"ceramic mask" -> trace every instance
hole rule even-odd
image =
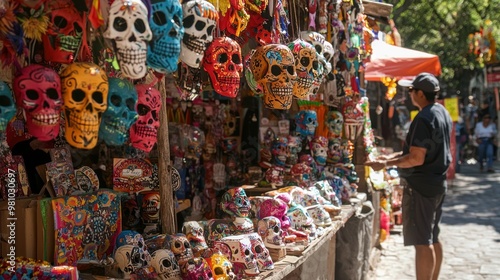
[[[149,192],[144,192],[139,195],[142,197],[141,213],[141,217],[144,224],[153,223],[159,223],[160,201],[160,195],[158,191],[147,191]]]
[[[136,247],[138,250],[143,266],[150,264],[151,258],[148,248],[144,239],[142,235],[136,231],[130,230],[123,230],[117,237],[115,241],[115,250],[117,250],[121,247],[129,245]]]
[[[220,219],[212,219],[207,222],[206,231],[205,229],[206,234],[206,238],[207,242],[210,247],[213,247],[214,242],[220,240],[225,237],[230,235],[230,228],[228,222],[228,221]]]
[[[160,280],[182,280],[180,268],[173,252],[167,249],[159,249],[152,253],[151,258],[151,264],[155,270]]]
[[[157,142],[157,132],[160,125],[159,118],[159,114],[162,107],[161,102],[161,96],[159,91],[154,87],[143,84],[136,84],[136,88],[138,95],[138,101],[136,105],[136,110],[138,114],[138,120],[130,127],[130,141],[133,147],[142,150],[149,153]]]
[[[241,76],[243,68],[243,64],[240,45],[235,41],[228,37],[219,37],[214,39],[205,52],[203,63],[203,67],[208,74],[214,91],[221,95],[232,98],[236,97],[239,89]]]
[[[156,71],[162,73],[171,73],[176,71],[181,47],[181,41],[184,35],[184,28],[182,23],[183,17],[182,7],[179,1],[171,0],[155,0],[151,2],[151,17],[149,21],[150,28],[154,38],[148,43],[147,64]]]
[[[322,166],[326,165],[328,146],[328,141],[326,137],[321,136],[317,136],[313,138],[312,143],[312,148],[313,156],[317,164],[317,165]]]
[[[213,280],[212,272],[206,260],[200,257],[201,258],[193,258],[188,260],[187,262],[181,263],[181,274],[183,280],[201,280],[199,279]]]
[[[221,202],[221,209],[226,213],[233,217],[247,217],[249,213],[250,209],[250,202],[243,188],[239,187],[233,188],[228,190],[222,197]]]
[[[107,109],[103,114],[101,124],[99,130],[99,138],[103,140],[107,145],[114,146],[122,146],[128,139],[128,133],[131,126],[137,119],[138,116],[135,110],[138,97],[135,87],[127,80],[116,78],[109,78],[108,105]]]
[[[170,246],[171,251],[174,253],[179,264],[181,265],[194,257],[190,243],[185,234],[177,233],[178,234],[166,236],[169,240]]]
[[[200,68],[206,48],[206,44],[212,42],[213,38],[213,31],[216,26],[218,19],[218,12],[210,2],[203,0],[192,0],[184,2],[182,5],[183,13],[183,26],[185,30],[185,33],[181,43],[180,60],[192,68]]]
[[[316,128],[318,125],[317,114],[315,111],[309,110],[303,110],[298,112],[295,118],[296,126],[296,133],[301,136],[304,137],[309,137],[314,135],[316,130]]]
[[[7,126],[7,124],[14,116],[16,112],[16,108],[12,92],[9,86],[4,82],[0,80],[0,133],[4,132]]]
[[[13,79],[13,91],[16,97],[16,103],[18,108],[22,110],[26,123],[27,132],[42,141],[52,140],[59,135],[60,121],[60,115],[63,103],[61,95],[61,82],[58,74],[54,70],[38,65],[34,64],[23,68],[20,73]],[[4,98],[2,103],[13,105],[12,100],[12,96],[8,87],[5,83],[0,85],[4,89],[0,96]],[[7,109],[8,105],[2,108],[2,118],[5,118],[5,124],[12,118],[15,112],[13,108]]]
[[[297,75],[297,81],[294,83],[293,94],[296,98],[301,99],[305,99],[308,95],[311,87],[314,81],[314,75],[313,71],[317,71],[318,65],[317,55],[316,51],[313,46],[309,43],[301,39],[297,39],[289,44],[288,45],[294,56],[295,64],[295,68]]]
[[[250,59],[250,68],[253,74],[255,80],[263,90],[264,96],[264,105],[268,108],[273,109],[286,110],[290,108],[293,95],[293,90],[297,77],[295,70],[295,64],[293,54],[289,48],[284,45],[274,44],[259,47]]]
[[[273,156],[273,163],[278,166],[284,166],[289,156],[290,152],[288,145],[288,139],[285,137],[277,137],[272,143],[271,151]]]
[[[205,239],[203,227],[196,221],[189,221],[184,223],[182,229],[183,232],[190,243],[193,253],[195,257],[200,257],[204,250],[209,249]]]
[[[144,3],[140,0],[115,0],[111,5],[109,9],[108,25],[103,35],[106,38],[111,40],[115,49],[116,56],[122,73],[125,77],[132,79],[141,79],[146,75],[147,71],[146,63],[147,57],[147,45],[153,36],[149,24],[148,9]]]
[[[60,73],[61,81],[61,88],[64,105],[63,111],[65,116],[65,137],[67,142],[72,146],[76,148],[89,150],[96,146],[98,139],[98,134],[102,116],[108,105],[108,92],[109,88],[108,79],[104,70],[98,66],[91,63],[77,62],[69,65]]]

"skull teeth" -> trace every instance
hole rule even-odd
[[[121,62],[121,63],[128,64],[141,64],[145,62],[146,60],[147,55],[147,51],[148,50],[140,48],[142,49],[118,49],[118,57]]]
[[[99,122],[97,118],[93,118],[92,116],[85,118],[85,114],[83,119],[78,114],[71,113],[69,118],[70,120],[70,126],[78,129],[84,133],[95,134],[97,133],[99,126]]]
[[[33,121],[36,123],[43,125],[53,125],[59,122],[59,115],[55,114],[39,114],[37,115],[33,115]]]
[[[299,78],[298,81],[298,85],[303,88],[307,88],[311,87],[313,83],[312,83],[311,79],[305,78]]]
[[[239,84],[240,80],[240,78],[236,77],[218,77],[218,82],[223,85],[235,85]]]
[[[158,55],[164,57],[174,57],[179,54],[180,50],[180,46],[179,44],[175,44],[163,42],[155,42],[153,45],[153,51]]]
[[[185,35],[183,38],[183,44],[191,51],[195,52],[199,54],[203,54],[205,50],[205,43],[197,38],[189,35]]]
[[[135,131],[138,136],[142,138],[149,138],[153,137],[156,138],[157,134],[157,130],[149,126],[141,125],[135,125]]]
[[[292,95],[292,88],[282,87],[280,88],[271,88],[272,95],[273,94],[280,96],[288,96]]]

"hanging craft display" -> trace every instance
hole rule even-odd
[[[142,159],[133,159],[115,158],[113,162],[113,190],[121,192],[136,193],[145,190],[151,190],[153,187],[151,183],[151,178],[153,171],[153,167],[149,161]]]

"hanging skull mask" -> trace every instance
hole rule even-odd
[[[103,34],[105,38],[112,40],[120,67],[123,75],[128,78],[135,79],[139,79],[144,77],[147,71],[146,62],[147,48],[147,44],[152,38],[152,33],[148,23],[148,10],[141,0],[117,0],[110,6],[107,30]]]
[[[161,108],[161,96],[158,90],[151,86],[142,84],[137,84],[136,88],[138,95],[138,101],[136,106],[136,110],[139,116],[136,122],[131,126],[130,133],[130,138],[132,146],[146,152],[150,152],[157,141],[157,132],[160,124],[159,121],[159,115]]]
[[[66,0],[52,0],[48,5],[50,22],[47,30],[42,37],[45,60],[52,62],[68,64],[73,62],[79,50],[82,57],[86,58],[90,56],[90,52],[86,42],[86,26],[87,22],[86,17],[78,12],[72,1]]]
[[[191,0],[186,2],[182,5],[183,11],[183,25],[185,29],[185,33],[181,43],[180,60],[189,66],[195,68],[199,68],[203,58],[207,43],[210,43],[213,39],[213,31],[218,20],[218,12],[210,2],[203,0]]]
[[[241,49],[238,43],[232,39],[227,37],[219,37],[214,40],[206,50],[203,62],[204,69],[208,74],[214,90],[221,95],[233,98],[237,95],[240,83],[240,78],[243,68],[241,53]]]
[[[316,111],[310,110],[304,110],[298,112],[295,118],[296,126],[296,133],[301,136],[304,137],[309,137],[314,135],[316,130],[317,125],[318,127],[317,115]]]
[[[256,82],[260,85],[264,92],[264,103],[266,107],[273,109],[287,110],[291,107],[292,95],[293,90],[297,77],[295,70],[293,54],[286,45],[272,44],[259,47],[251,58],[250,67]]]
[[[294,83],[293,94],[296,98],[300,99],[304,99],[308,96],[309,92],[314,80],[314,75],[313,71],[317,71],[318,65],[317,55],[316,51],[312,45],[301,39],[297,39],[289,44],[288,45],[294,56],[295,62],[295,69],[297,73],[297,81],[298,82]]]
[[[99,138],[103,140],[108,145],[115,146],[119,146],[124,144],[128,138],[128,132],[130,127],[137,119],[137,113],[135,109],[138,97],[136,89],[129,81],[116,78],[109,78],[108,109],[102,114],[102,122],[99,131]]]
[[[183,16],[181,4],[177,1],[169,0],[153,0],[151,5],[152,11],[152,15],[149,23],[153,36],[153,40],[148,44],[147,63],[148,65],[157,71],[163,73],[171,73],[177,71],[178,60],[180,53],[180,42],[184,35],[184,28],[182,24],[182,20]]]
[[[328,112],[325,120],[325,124],[329,131],[329,136],[332,137],[340,137],[342,133],[343,125],[344,122],[342,114],[338,111],[334,110]]]
[[[102,115],[107,107],[107,100],[109,87],[108,80],[105,71],[95,64],[79,62],[81,63],[73,63],[66,67],[61,73],[61,87],[64,103],[65,125],[65,137],[67,142],[73,147],[83,149],[93,149],[97,143],[99,127],[101,122]]]
[[[14,102],[12,92],[6,82],[0,81],[0,133],[4,132],[6,128],[7,124],[10,120],[15,115],[16,111],[15,103]]]
[[[13,81],[13,90],[16,97],[16,101],[18,108],[22,109],[26,123],[27,131],[32,135],[42,141],[51,140],[58,136],[59,132],[60,118],[60,114],[62,105],[61,88],[60,78],[54,70],[38,65],[29,65],[21,70],[20,75],[16,76]]]

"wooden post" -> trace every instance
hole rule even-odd
[[[159,81],[159,89],[161,96],[162,107],[159,114],[160,126],[158,132],[158,140],[157,144],[158,152],[158,170],[160,194],[160,220],[162,228],[162,233],[167,234],[173,234],[176,232],[175,211],[175,205],[173,197],[173,192],[170,171],[169,173],[170,160],[169,139],[168,124],[168,120],[166,106],[166,83],[174,80],[169,74]]]

